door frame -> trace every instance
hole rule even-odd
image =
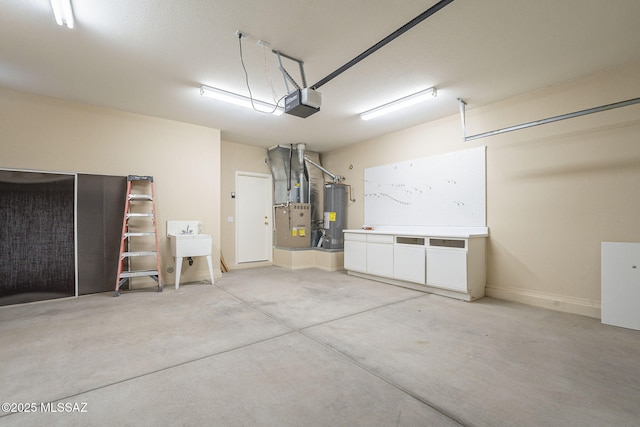
[[[242,264],[247,264],[253,262],[258,263],[273,262],[273,234],[274,230],[273,217],[273,189],[272,174],[267,174],[241,171],[235,171],[235,189],[238,190],[238,180],[240,176],[259,178],[263,178],[267,180],[268,191],[267,196],[267,203],[265,207],[270,227],[267,237],[267,260],[261,261],[243,261]],[[236,265],[241,264],[239,260],[239,230],[240,224],[238,212],[239,212],[238,203],[235,203],[235,259]]]

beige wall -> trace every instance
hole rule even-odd
[[[349,207],[349,228],[359,228],[363,221],[363,178],[364,168],[484,145],[487,145],[487,215],[490,232],[487,266],[487,294],[492,296],[595,317],[600,317],[600,241],[640,241],[640,105],[626,107],[464,143],[461,139],[460,119],[457,115],[349,146],[323,155],[323,166],[345,177],[353,187],[356,202]],[[537,91],[481,108],[474,108],[470,98],[467,113],[467,136],[478,133],[633,98],[640,96],[640,62]]]
[[[12,91],[0,88],[0,168],[89,173],[111,175],[137,174],[154,176],[163,279],[166,285],[175,283],[175,275],[167,273],[167,267],[174,267],[174,260],[170,255],[169,243],[166,237],[166,221],[170,219],[192,219],[205,221],[206,231],[214,235],[214,260],[220,247],[220,131],[173,121],[105,109]],[[181,282],[208,279],[208,269],[204,258],[197,258],[194,267],[184,263]],[[219,264],[216,260],[214,267],[220,276]]]
[[[640,241],[638,214],[640,206],[640,104],[466,143],[461,141],[460,118],[456,115],[336,150],[321,156],[324,167],[347,178],[356,201],[349,206],[349,228],[361,227],[363,215],[363,173],[369,167],[483,145],[487,145],[487,200],[489,225],[487,295],[599,317],[600,283],[600,241]],[[229,217],[235,218],[235,205],[229,194],[235,189],[235,171],[267,173],[266,149],[221,141],[219,130],[41,97],[0,88],[0,168],[124,175],[146,174],[155,176],[164,280],[172,284],[176,278],[165,270],[173,264],[165,234],[166,219],[204,219],[207,232],[214,234],[214,250],[221,248],[228,264],[235,267],[235,223],[228,222]],[[640,63],[636,63],[537,91],[485,107],[473,108],[473,100],[468,98],[467,135],[640,96]],[[193,267],[184,266],[182,282],[208,278],[206,263],[197,259]]]
[[[222,141],[221,148],[222,163],[221,168],[221,192],[222,196],[220,201],[222,222],[221,233],[221,249],[227,266],[231,269],[240,267],[236,264],[235,253],[236,248],[235,239],[236,233],[235,212],[235,199],[231,199],[231,193],[236,191],[235,186],[235,180],[236,172],[244,172],[266,174],[271,174],[270,169],[265,160],[267,156],[267,149],[263,148],[230,142]],[[241,266],[250,267],[265,265],[265,263],[249,263]]]

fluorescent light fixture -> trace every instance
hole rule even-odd
[[[396,100],[364,112],[360,114],[361,119],[366,121],[382,115],[390,113],[399,110],[435,97],[437,96],[437,92],[436,88],[429,88],[413,94]]]
[[[253,101],[248,97],[238,94],[210,86],[202,85],[200,89],[201,95],[236,105],[260,111],[266,113],[270,113],[274,115],[279,116],[284,113],[284,109],[273,104],[253,99]]]
[[[74,19],[73,12],[71,4],[71,0],[51,0],[51,4],[54,14],[57,25],[66,25],[70,29],[74,29]]]

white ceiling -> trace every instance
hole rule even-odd
[[[319,89],[323,96],[322,111],[304,119],[289,115],[270,116],[199,96],[201,83],[247,94],[245,78],[240,59],[236,29],[252,35],[242,44],[252,92],[257,99],[271,99],[270,79],[279,97],[286,93],[275,55],[257,45],[258,38],[269,42],[273,48],[304,61],[309,87],[438,2],[429,0],[73,0],[76,27],[73,31],[55,24],[49,0],[0,0],[0,86],[37,94],[222,129],[223,140],[263,146],[305,142],[311,150],[321,152],[456,113],[458,96],[467,101],[469,109],[573,78],[640,59],[640,0],[457,0]],[[439,89],[436,100],[390,116],[366,122],[359,119],[358,113],[432,85]],[[285,61],[285,66],[300,84],[296,63]]]

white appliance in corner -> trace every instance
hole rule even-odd
[[[602,323],[631,329],[640,330],[640,243],[624,242],[601,242],[601,319]]]
[[[175,289],[179,289],[179,285],[182,267],[183,259],[204,256],[207,260],[210,275],[211,283],[214,284],[214,279],[212,261],[212,236],[209,234],[203,234],[204,225],[202,221],[185,221],[169,220],[167,223],[167,235],[170,241],[172,255],[175,259],[176,271],[176,276]]]

